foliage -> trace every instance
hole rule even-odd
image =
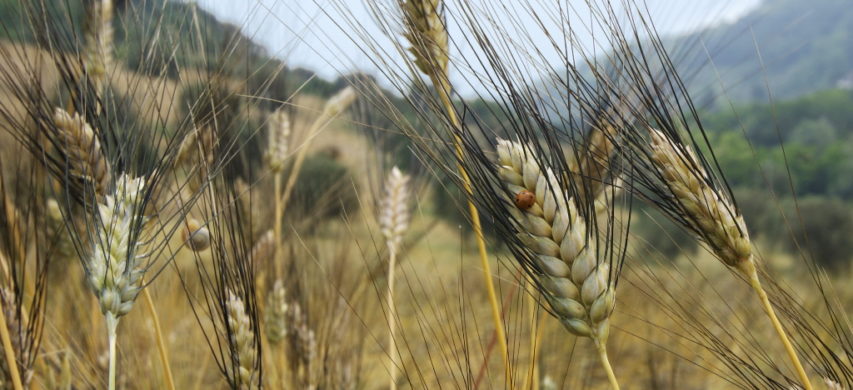
[[[342,216],[346,213],[352,213],[357,211],[359,205],[357,197],[355,182],[348,168],[334,159],[323,155],[316,155],[307,157],[302,167],[294,189],[293,195],[287,206],[289,213],[299,219],[309,218],[316,219],[328,219]]]

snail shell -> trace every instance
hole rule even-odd
[[[210,232],[206,227],[202,226],[200,222],[192,218],[191,218],[186,221],[183,233],[183,238],[187,246],[195,252],[206,250],[210,245]]]

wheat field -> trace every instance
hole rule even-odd
[[[255,43],[250,27],[222,23],[197,3],[167,0],[0,0],[0,343],[0,386],[4,389],[667,389],[853,389],[853,268],[848,255],[831,264],[820,258],[822,238],[801,233],[814,224],[795,185],[809,160],[779,136],[784,169],[770,170],[751,144],[735,161],[784,184],[748,197],[730,160],[733,149],[713,130],[719,114],[702,103],[681,63],[691,62],[685,48],[726,51],[703,43],[672,40],[658,32],[656,15],[640,1],[523,1],[387,0],[362,2],[370,18],[364,18],[348,0],[327,0],[315,18],[328,18],[334,28],[316,33],[359,48],[358,59],[342,54],[323,60],[370,64],[378,73],[343,71],[331,83]],[[298,21],[280,18],[260,2],[246,7],[295,32]],[[824,214],[840,249],[853,233]],[[314,34],[309,23],[292,41]],[[755,218],[758,203],[771,211]]]

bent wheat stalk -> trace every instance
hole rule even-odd
[[[649,128],[651,137],[651,160],[681,207],[688,216],[687,221],[691,227],[725,265],[734,269],[747,278],[750,285],[757,295],[802,383],[806,390],[811,390],[812,386],[802,364],[761,284],[754,259],[751,243],[744,220],[731,202],[706,183],[707,173],[688,147],[678,148],[675,143],[659,130]]]
[[[457,129],[463,128],[450,98],[451,85],[448,75],[448,34],[439,11],[442,6],[442,0],[410,0],[400,3],[404,14],[406,29],[405,37],[411,45],[410,50],[415,59],[414,63],[431,81],[437,92],[451,126]],[[467,204],[472,226],[476,237],[478,252],[492,314],[493,323],[501,350],[507,381],[512,389],[512,373],[508,347],[500,309],[488,259],[488,255],[478,210],[471,198],[473,191],[471,180],[463,165],[457,164],[457,170],[462,178],[464,189],[468,198]],[[463,154],[462,141],[459,135],[454,133],[453,138],[455,153],[461,162]]]
[[[407,185],[410,177],[406,176],[395,166],[391,171],[386,183],[384,198],[380,204],[379,221],[381,231],[386,240],[386,244],[389,252],[387,299],[389,307],[388,325],[389,329],[390,384],[392,390],[397,388],[396,380],[398,363],[395,338],[396,322],[396,308],[394,302],[394,276],[399,248],[402,242],[403,234],[408,227],[410,217],[408,207],[408,200],[409,194]]]
[[[587,239],[587,224],[578,211],[575,198],[567,198],[553,172],[534,157],[532,150],[516,142],[498,140],[497,148],[499,172],[504,188],[512,197],[505,202],[507,212],[513,216],[519,236],[527,250],[532,253],[536,270],[540,272],[534,275],[556,318],[572,333],[582,337],[590,337],[594,343],[603,367],[613,388],[620,389],[607,356],[606,343],[609,333],[609,320],[615,306],[615,288],[610,277],[608,264],[597,260],[594,240]],[[517,200],[522,196],[530,197],[524,202]]]
[[[311,143],[319,131],[331,121],[345,111],[355,100],[357,96],[355,89],[350,86],[348,86],[337,93],[328,100],[319,116],[315,120],[309,129],[306,133],[306,137],[297,154],[293,163],[290,174],[284,188],[284,192],[280,195],[281,210],[277,218],[283,218],[286,207],[299,176],[300,171],[308,152]]]

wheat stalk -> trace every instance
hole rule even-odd
[[[249,316],[246,312],[244,304],[241,298],[229,290],[226,304],[229,336],[236,353],[237,373],[236,378],[238,389],[245,390],[260,389],[258,382],[257,384],[258,375],[255,371],[254,361],[256,354],[254,339],[254,335]]]
[[[807,390],[811,390],[812,386],[800,361],[760,282],[749,237],[743,217],[729,200],[713,187],[708,184],[709,175],[688,147],[678,148],[676,143],[659,130],[649,129],[651,140],[651,148],[650,159],[687,217],[686,220],[690,227],[724,264],[736,270],[746,277],[756,293],[801,381]]]
[[[401,3],[406,29],[404,35],[411,45],[410,51],[414,56],[416,66],[429,77],[437,92],[451,126],[456,129],[463,129],[450,97],[451,84],[448,76],[449,66],[448,34],[440,12],[443,5],[441,0],[408,0]],[[512,383],[512,372],[508,346],[496,292],[492,278],[485,241],[478,210],[470,197],[473,193],[472,183],[467,171],[461,164],[457,164],[457,170],[462,178],[463,188],[469,197],[467,203],[470,219],[476,238],[479,257],[491,310],[493,324],[502,355],[507,382]],[[453,132],[454,149],[459,162],[463,159],[462,141],[459,135]]]
[[[587,240],[587,225],[577,209],[574,198],[566,199],[554,173],[535,158],[531,149],[523,147],[520,143],[503,140],[498,140],[497,148],[499,172],[505,188],[513,197],[506,200],[507,211],[515,217],[520,238],[529,251],[535,254],[535,266],[541,273],[536,276],[555,315],[570,332],[593,340],[612,385],[617,390],[618,385],[607,358],[605,345],[609,334],[609,320],[615,305],[615,289],[609,278],[609,265],[597,260],[592,240]],[[517,202],[516,198],[525,195],[532,197],[529,202]]]
[[[110,171],[110,166],[103,152],[99,141],[92,127],[77,113],[71,114],[60,108],[56,108],[53,119],[58,133],[58,138],[63,141],[62,148],[67,160],[69,176],[80,179],[93,185],[97,194],[105,194],[109,185]]]
[[[357,96],[355,89],[348,85],[329,99],[324,106],[323,110],[313,123],[306,133],[306,138],[302,145],[300,145],[282,194],[276,194],[276,202],[281,204],[281,209],[277,211],[275,217],[277,226],[283,218],[285,210],[300,173],[301,168],[307,155],[309,147],[311,143],[319,131],[331,120],[335,118],[345,111],[355,100]],[[279,234],[275,240],[282,240]],[[276,233],[280,234],[280,225],[279,227]]]
[[[11,381],[12,385],[15,390],[20,390],[28,388],[33,374],[32,369],[24,366],[29,361],[29,357],[24,355],[29,352],[21,342],[26,337],[18,333],[19,330],[24,332],[28,331],[25,325],[23,328],[19,322],[18,312],[15,309],[15,302],[14,293],[8,289],[4,288],[0,290],[0,312],[0,333],[4,347],[7,366],[3,373],[5,377]],[[14,332],[18,337],[11,337]]]
[[[381,232],[385,238],[389,254],[387,300],[389,307],[389,316],[388,320],[389,334],[390,380],[390,388],[393,390],[397,388],[396,380],[398,363],[395,338],[396,322],[396,308],[394,302],[394,277],[397,257],[404,233],[409,226],[410,214],[408,206],[409,194],[408,185],[409,177],[401,172],[398,167],[394,166],[389,175],[386,182],[384,196],[379,205],[379,223]]]

